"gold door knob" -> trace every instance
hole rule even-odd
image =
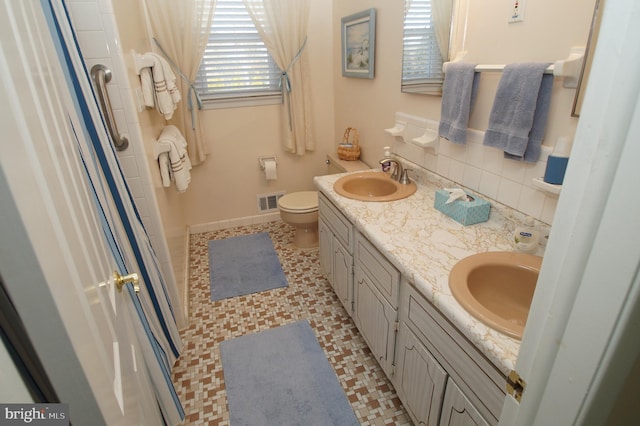
[[[121,292],[124,285],[128,283],[133,283],[134,292],[139,293],[140,290],[138,282],[139,282],[139,278],[137,273],[132,273],[127,275],[121,276],[118,271],[114,271],[113,275],[115,284],[118,291]]]

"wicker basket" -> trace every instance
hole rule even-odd
[[[351,161],[355,161],[359,159],[360,155],[359,136],[358,132],[355,128],[349,127],[344,132],[343,140],[339,145],[337,151],[338,157],[342,160]]]

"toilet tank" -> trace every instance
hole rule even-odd
[[[337,153],[331,153],[327,155],[326,163],[327,163],[327,174],[333,174],[349,172],[365,170],[369,170],[371,168],[363,162],[358,160],[356,161],[350,161],[342,160],[338,158]]]

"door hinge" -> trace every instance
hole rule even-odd
[[[397,333],[398,333],[399,329],[399,321],[395,321],[394,324],[394,332]]]
[[[526,387],[526,382],[522,378],[515,370],[511,370],[507,378],[506,383],[506,389],[508,394],[515,398],[517,402],[521,402],[522,395]]]

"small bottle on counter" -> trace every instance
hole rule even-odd
[[[380,164],[383,172],[388,172],[391,168],[391,161],[387,161]],[[384,157],[382,158],[390,158],[391,154],[389,146],[385,146],[384,149]]]
[[[514,234],[514,247],[516,251],[526,253],[535,253],[538,248],[540,239],[539,232],[535,227],[533,218],[527,217],[525,220],[524,225],[516,227]]]

